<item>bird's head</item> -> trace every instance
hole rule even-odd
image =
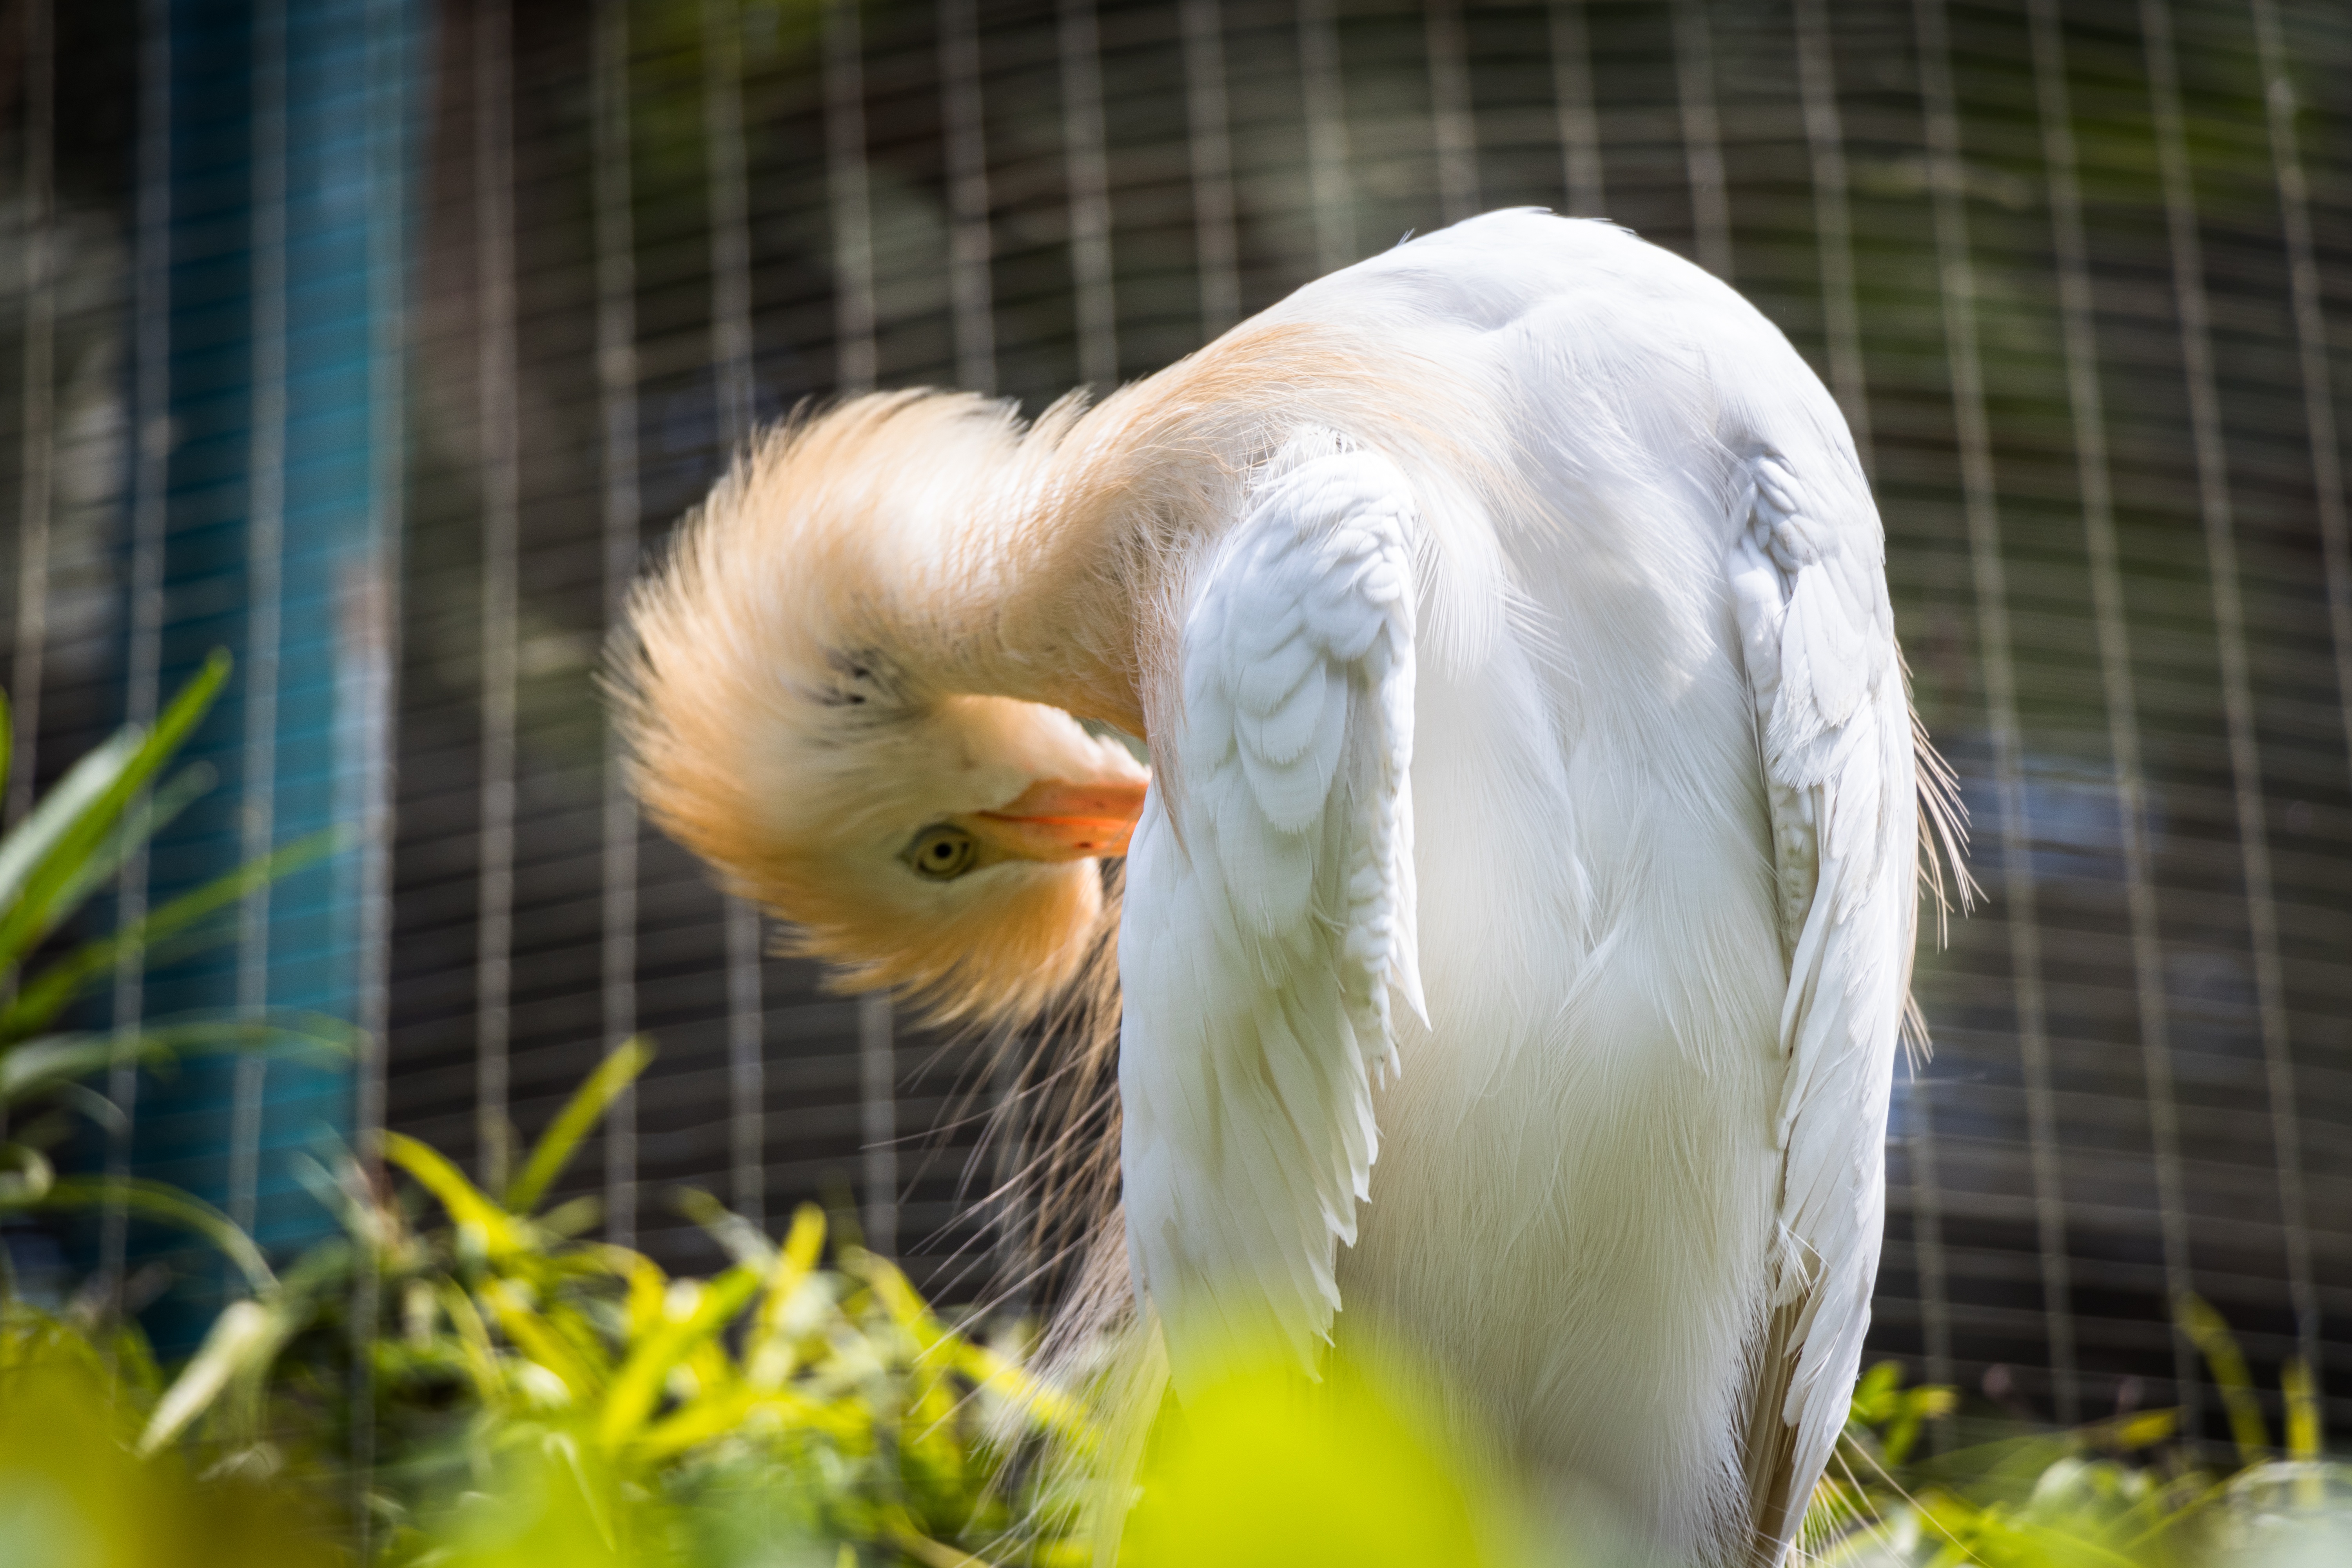
[[[975,398],[863,398],[813,422],[773,434],[745,457],[684,527],[666,560],[636,587],[611,672],[635,790],[653,820],[718,868],[725,884],[792,924],[793,949],[839,964],[850,987],[895,986],[921,997],[942,1017],[984,1020],[1033,1014],[1074,979],[1103,927],[1104,892],[1097,858],[1123,855],[1149,777],[1125,747],[1055,708],[977,690],[973,642],[989,635],[965,610],[992,567],[968,532],[975,494],[1006,466],[1014,443],[1004,416]]]

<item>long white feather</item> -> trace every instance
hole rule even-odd
[[[1412,563],[1417,511],[1406,479],[1391,462],[1319,432],[1297,437],[1268,463],[1239,522],[1207,546],[1181,637],[1181,731],[1158,752],[1164,771],[1130,847],[1130,895],[1121,937],[1123,1173],[1130,1264],[1164,1325],[1180,1390],[1203,1374],[1222,1347],[1262,1352],[1270,1340],[1309,1369],[1336,1308],[1335,1250],[1353,1239],[1379,1142],[1370,1104],[1375,1077],[1394,1059],[1391,989],[1421,1005],[1410,904],[1414,609]]]
[[[1785,1385],[1778,1414],[1790,1429],[1788,1457],[1771,1479],[1790,1495],[1762,1501],[1779,1515],[1785,1542],[1842,1428],[1867,1324],[1883,1222],[1885,1126],[1914,926],[1916,827],[1912,725],[1884,576],[1882,531],[1850,458],[1817,448],[1802,455],[1762,450],[1748,462],[1751,505],[1727,555],[1769,804],[1782,936],[1791,962],[1780,1032],[1788,1067],[1774,1126],[1783,1158],[1776,1301],[1792,1310],[1787,1342],[1769,1346],[1759,1381],[1761,1393]]]

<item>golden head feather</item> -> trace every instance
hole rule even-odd
[[[791,923],[793,949],[837,963],[848,987],[894,986],[920,997],[939,1017],[990,1020],[1032,1015],[1068,984],[1086,957],[1105,906],[1093,853],[1121,853],[1147,775],[1126,750],[1050,706],[973,691],[978,655],[965,586],[990,574],[968,525],[980,486],[1013,468],[1019,440],[998,406],[961,395],[880,395],[767,435],[687,521],[664,564],[635,589],[614,674],[635,789],[656,824],[719,868],[726,885]]]

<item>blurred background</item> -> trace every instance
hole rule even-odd
[[[885,1002],[832,997],[628,807],[594,684],[601,641],[637,563],[752,428],[811,398],[877,386],[961,384],[1038,407],[1068,388],[1148,374],[1319,273],[1481,209],[1525,204],[1613,219],[1729,279],[1786,331],[1838,393],[1877,482],[1898,617],[1927,724],[1962,777],[1986,901],[1919,963],[1935,1054],[1898,1081],[1874,1348],[2014,1413],[2068,1421],[2176,1401],[2221,1420],[2169,1303],[2196,1291],[2238,1330],[2265,1389],[2296,1353],[2319,1369],[2332,1430],[2352,1431],[2352,591],[2336,386],[2352,315],[2352,16],[2332,0],[1717,0],[1417,5],[1377,0],[16,0],[0,24],[0,659],[16,725],[11,818],[116,724],[146,718],[217,647],[238,665],[193,747],[218,781],[122,879],[126,912],[329,824],[348,826],[343,850],[248,900],[226,946],[119,973],[90,1007],[94,1028],[205,1011],[329,1013],[375,1042],[351,1062],[200,1058],[110,1085],[128,1117],[77,1157],[190,1187],[284,1250],[331,1228],[289,1163],[391,1125],[488,1170],[513,1125],[529,1139],[612,1044],[642,1030],[663,1053],[566,1181],[605,1200],[605,1233],[686,1269],[718,1257],[666,1195],[698,1184],[757,1219],[824,1197],[950,1302],[989,1289],[1001,1268],[963,1205],[991,1182],[971,1118],[990,1097],[969,1053],[908,1028]],[[163,1256],[201,1284],[219,1267],[121,1219],[5,1231],[23,1279],[121,1278]],[[165,1298],[150,1321],[167,1349],[202,1327]]]

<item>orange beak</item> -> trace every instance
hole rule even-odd
[[[975,837],[1003,855],[1044,861],[1124,855],[1145,800],[1147,785],[1143,781],[1076,784],[1048,780],[1036,783],[1013,800],[992,811],[973,814],[958,819]]]

